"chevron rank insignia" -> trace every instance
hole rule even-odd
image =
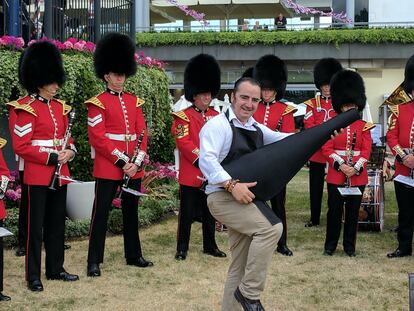
[[[0,138],[0,149],[1,149],[7,144],[7,140],[6,139]]]
[[[26,135],[31,132],[32,132],[32,123],[28,123],[28,124],[21,126],[19,126],[16,124],[15,123],[14,132],[17,136],[22,137]]]
[[[88,126],[93,127],[95,126],[103,121],[102,114],[99,114],[92,118],[90,117],[88,117]]]

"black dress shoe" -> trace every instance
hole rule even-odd
[[[0,292],[0,301],[10,301],[11,299],[12,298],[8,296],[3,294],[3,293]]]
[[[328,256],[332,256],[334,252],[333,250],[325,249],[323,255]]]
[[[88,263],[87,270],[87,276],[92,277],[97,277],[101,276],[101,272],[99,266],[99,264],[93,263]]]
[[[409,252],[403,252],[399,249],[398,249],[391,253],[388,253],[387,256],[389,258],[396,258],[408,256],[411,256],[411,253]]]
[[[128,259],[126,259],[127,265],[131,265],[144,268],[146,267],[150,267],[154,265],[153,262],[145,260],[142,256],[138,258]]]
[[[15,254],[17,257],[21,257],[26,255],[26,248],[23,246],[18,246],[18,248],[16,250]]]
[[[33,281],[29,281],[28,284],[28,289],[35,292],[39,292],[44,290],[42,282],[39,280],[35,280]]]
[[[355,251],[351,250],[345,250],[345,253],[350,257],[355,257],[356,255]]]
[[[187,256],[187,252],[185,251],[177,251],[175,255],[175,259],[178,260],[185,260]]]
[[[293,256],[293,252],[286,246],[288,245],[282,245],[277,247],[276,251],[283,255],[288,256]]]
[[[226,253],[223,252],[216,248],[217,249],[215,249],[208,251],[204,250],[203,252],[208,255],[210,255],[214,257],[225,258],[227,256]]]
[[[307,221],[309,222],[305,223],[304,227],[310,227],[319,226],[319,224],[314,223],[311,221]]]
[[[79,276],[74,274],[71,274],[65,271],[60,272],[60,273],[48,276],[47,277],[48,280],[54,280],[71,281],[77,281],[79,280]]]
[[[243,308],[244,311],[265,311],[265,310],[260,301],[261,300],[252,300],[247,298],[243,296],[238,287],[237,288],[234,293],[234,296],[236,300],[240,303]]]

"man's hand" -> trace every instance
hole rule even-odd
[[[341,134],[342,134],[343,130],[343,129],[342,127],[339,131],[339,133],[336,129],[334,132],[331,136],[331,139],[333,139],[337,136]]]
[[[409,154],[403,158],[403,164],[411,169],[414,169],[414,154],[411,153]]]
[[[132,177],[137,173],[138,169],[137,165],[136,165],[132,163],[126,163],[123,168],[123,172],[130,177]]]
[[[60,164],[64,164],[68,162],[70,160],[75,156],[75,152],[69,149],[64,149],[66,150],[59,151],[58,156],[58,161]]]
[[[350,178],[351,177],[356,174],[356,170],[353,167],[346,164],[343,164],[339,167],[340,169],[346,176]]]
[[[231,193],[236,200],[240,203],[245,204],[251,203],[255,197],[255,196],[249,189],[250,187],[254,187],[257,183],[258,182],[252,182],[250,183],[237,183],[234,187]]]

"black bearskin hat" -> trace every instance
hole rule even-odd
[[[55,45],[46,41],[41,41],[31,44],[21,55],[19,61],[19,69],[18,76],[20,84],[30,93],[37,93],[39,88],[56,82],[60,86],[62,86],[66,78],[63,66],[61,54]]]
[[[193,103],[195,95],[202,93],[210,92],[212,97],[215,97],[218,93],[221,87],[221,73],[220,68],[217,62],[213,56],[206,54],[200,54],[190,59],[186,66],[184,74],[184,89],[186,101],[187,100]]]
[[[334,109],[337,113],[341,113],[341,106],[345,104],[350,104],[352,103],[357,105],[359,111],[363,110],[366,104],[366,99],[364,83],[362,78],[357,72],[349,70],[341,70],[335,74],[332,78],[330,85],[330,89],[332,101],[332,105]]]
[[[411,94],[413,89],[414,89],[414,55],[412,55],[408,60],[405,69],[405,77],[403,85],[404,86],[404,90],[409,94]]]
[[[243,73],[241,78],[251,78],[253,77],[253,73],[254,67],[250,67],[246,69]]]
[[[329,85],[332,78],[334,74],[343,69],[342,66],[339,61],[334,58],[322,58],[315,64],[314,69],[314,82],[317,88],[320,90],[322,85]]]
[[[127,78],[134,75],[137,70],[137,64],[135,58],[135,46],[132,40],[126,35],[118,33],[108,33],[100,39],[96,46],[94,57],[94,66],[96,74],[98,77],[105,81],[104,76],[110,72],[121,74],[125,74]]]
[[[269,54],[261,57],[257,62],[253,70],[253,78],[257,80],[262,88],[266,88],[275,90],[277,92],[276,96],[276,100],[283,98],[286,89],[287,77],[288,79],[287,67],[283,60],[278,57],[274,55]]]

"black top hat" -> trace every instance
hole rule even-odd
[[[98,77],[104,80],[104,76],[110,72],[120,74],[125,74],[126,78],[135,74],[137,70],[137,64],[135,58],[135,46],[132,40],[126,35],[112,32],[114,33],[108,33],[100,39],[96,46],[94,57],[94,66],[96,74]]]
[[[314,69],[314,82],[317,88],[320,90],[321,86],[325,85],[329,85],[332,78],[335,73],[343,69],[342,66],[339,61],[334,58],[322,58],[315,64]]]
[[[18,79],[21,84],[29,93],[37,93],[39,88],[56,82],[60,87],[64,83],[66,78],[63,66],[61,54],[55,45],[47,41],[41,41],[31,44],[21,55],[19,61]]]
[[[274,55],[269,54],[261,57],[257,62],[253,70],[253,78],[258,81],[262,88],[272,89],[277,92],[276,96],[276,100],[283,98],[286,89],[287,77],[288,79],[287,67],[283,60],[278,57]]]
[[[341,70],[335,74],[332,78],[330,85],[330,91],[332,99],[332,105],[334,109],[337,113],[341,113],[341,106],[345,104],[356,104],[360,112],[364,109],[366,103],[366,99],[364,83],[362,78],[357,72],[350,70]]]
[[[408,60],[406,64],[405,71],[405,78],[403,84],[404,89],[407,93],[411,94],[411,93],[414,88],[414,55],[412,55]]]
[[[201,93],[205,93],[210,92],[212,97],[215,97],[218,93],[220,89],[221,85],[221,73],[220,68],[217,62],[213,56],[206,54],[200,54],[190,59],[186,66],[184,74],[184,87],[185,97],[188,101],[193,102],[194,100],[194,96]]]

